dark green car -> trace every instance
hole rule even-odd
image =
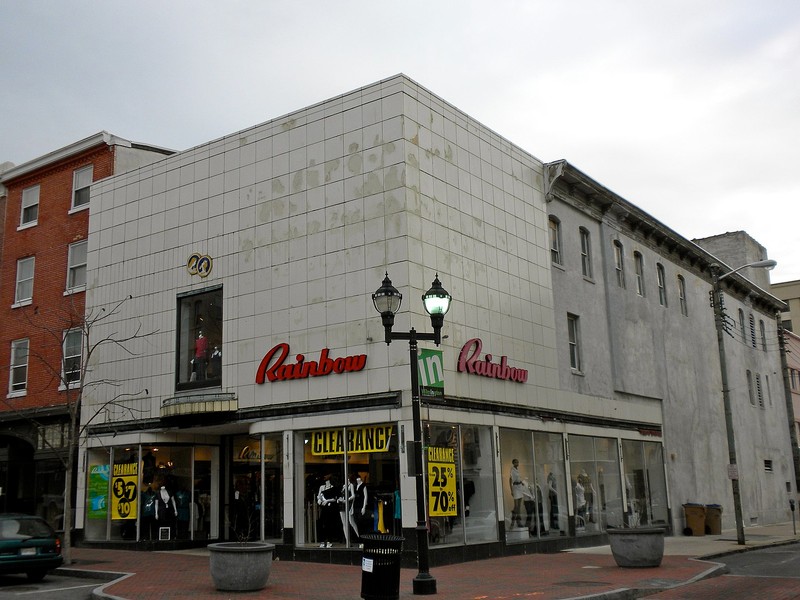
[[[25,573],[30,581],[41,581],[49,571],[58,567],[64,562],[61,553],[61,541],[55,532],[44,519],[36,516],[8,513],[0,515],[0,574]]]

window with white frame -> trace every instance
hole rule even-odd
[[[661,263],[657,263],[657,279],[659,298],[659,303],[663,306],[667,306],[666,283],[665,272],[664,267]]]
[[[62,383],[69,385],[80,383],[82,351],[82,333],[81,329],[72,329],[64,332],[63,353],[63,364]]]
[[[68,259],[67,290],[72,291],[85,288],[86,282],[87,256],[88,240],[73,243],[69,246]]]
[[[645,296],[644,266],[643,258],[642,254],[638,252],[634,252],[634,259],[636,280],[637,294],[641,296]]]
[[[78,169],[74,172],[73,179],[73,186],[72,209],[88,205],[89,201],[89,188],[92,182],[93,176],[93,165]]]
[[[581,257],[582,275],[590,278],[593,276],[592,265],[591,240],[589,231],[585,228],[581,227],[579,229],[581,249]]]
[[[20,226],[35,225],[38,220],[40,186],[36,185],[23,190],[22,195]]]
[[[17,269],[15,295],[15,305],[31,303],[32,297],[35,261],[35,257],[29,257],[17,260]]]
[[[686,283],[684,277],[678,274],[677,278],[678,282],[679,300],[682,314],[685,316],[688,316],[688,308],[686,292]]]
[[[27,386],[28,363],[29,353],[29,339],[12,340],[11,347],[11,356],[9,386],[9,392],[12,396],[16,394],[20,395],[26,392]]]
[[[619,287],[625,288],[624,256],[624,252],[622,244],[619,240],[615,240],[613,244],[614,246],[614,256],[617,281]]]
[[[567,314],[568,330],[568,336],[570,365],[572,370],[582,372],[582,356],[579,325],[579,317],[572,314]]]
[[[554,264],[562,265],[561,244],[561,229],[560,222],[554,217],[550,217],[548,222],[549,232],[549,241],[550,245],[551,259]]]

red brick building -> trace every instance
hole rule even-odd
[[[84,310],[91,182],[163,159],[173,151],[134,143],[102,131],[94,135],[15,167],[5,163],[0,171],[0,197],[5,196],[5,212],[0,259],[0,384],[0,407],[0,511],[16,511],[41,514],[58,526],[64,494],[64,436],[68,418],[69,391],[78,384],[83,347],[82,320]]]

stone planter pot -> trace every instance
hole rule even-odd
[[[261,542],[222,542],[207,545],[210,555],[210,570],[213,581],[217,590],[224,591],[253,591],[263,589],[266,585],[270,572],[275,544]]]
[[[660,567],[664,552],[664,540],[665,528],[643,527],[641,528],[632,528],[608,529],[607,533],[613,557],[619,567]]]

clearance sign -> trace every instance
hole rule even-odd
[[[321,430],[312,432],[310,441],[312,456],[325,456],[343,454],[345,450],[349,453],[364,453],[387,452],[393,429],[393,425],[369,425],[361,427],[347,428],[346,439],[342,429]]]
[[[428,485],[428,502],[429,516],[457,516],[455,464],[455,453],[453,448],[447,447],[431,447],[427,447]]]
[[[113,474],[111,487],[112,491],[111,507],[112,511],[111,519],[118,520],[136,519],[137,513],[137,492],[138,462],[134,463],[125,463],[113,465]]]

